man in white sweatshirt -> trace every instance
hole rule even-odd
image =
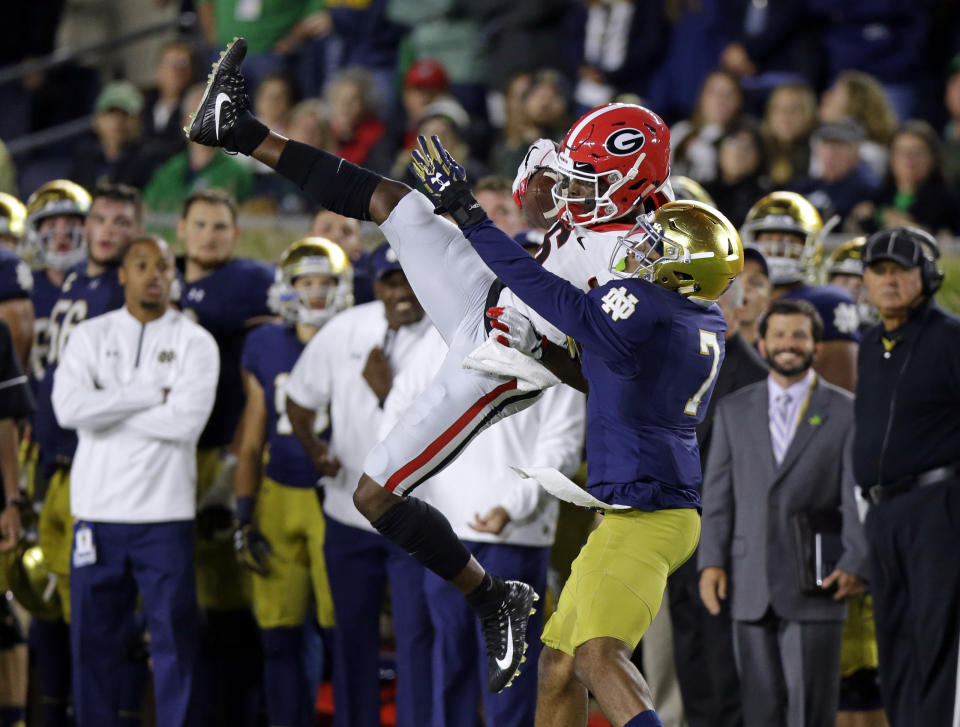
[[[71,470],[71,512],[75,522],[71,569],[73,687],[77,727],[119,725],[121,702],[116,673],[124,658],[123,644],[113,631],[135,608],[138,590],[142,596],[150,640],[157,708],[157,723],[174,727],[185,724],[190,697],[197,636],[197,612],[193,564],[197,440],[212,409],[219,369],[218,351],[212,336],[168,304],[175,267],[165,240],[144,235],[131,241],[118,272],[125,297],[125,307],[78,324],[69,340],[54,378],[52,402],[60,426],[78,430],[79,443]]]

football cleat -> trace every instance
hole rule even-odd
[[[510,685],[519,672],[520,666],[525,660],[527,645],[525,638],[528,623],[531,616],[535,612],[534,603],[540,598],[531,586],[519,581],[505,581],[507,595],[496,611],[480,619],[487,649],[488,661],[488,687],[491,692],[498,693]]]
[[[246,54],[247,44],[245,38],[235,38],[225,49],[212,67],[203,96],[196,110],[191,116],[191,124],[183,129],[190,141],[208,146],[225,146],[227,138],[231,133],[239,115],[250,107],[250,100],[246,92],[245,80],[240,72],[240,65]]]

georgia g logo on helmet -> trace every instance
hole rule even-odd
[[[645,136],[640,130],[633,128],[623,128],[614,132],[608,137],[604,143],[604,148],[612,154],[620,156],[625,156],[633,154],[639,151],[643,146],[645,142]]]

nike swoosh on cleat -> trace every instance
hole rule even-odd
[[[231,101],[230,97],[226,93],[220,92],[215,101],[215,137],[219,142],[219,122],[222,104]]]
[[[512,634],[512,624],[508,617],[507,624],[508,624],[507,641],[507,649],[503,659],[498,658],[495,660],[499,668],[506,669],[509,667],[512,660],[514,648]]]

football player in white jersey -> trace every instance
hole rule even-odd
[[[501,376],[462,368],[462,361],[487,339],[485,310],[496,306],[502,289],[456,225],[434,214],[434,205],[424,195],[325,152],[274,134],[251,114],[240,67],[247,46],[240,38],[229,45],[211,71],[206,91],[186,133],[191,141],[254,157],[293,181],[313,200],[344,216],[377,222],[396,254],[420,302],[450,348],[434,380],[405,413],[392,431],[368,454],[354,498],[357,508],[379,532],[463,592],[480,619],[488,646],[488,688],[498,693],[513,680],[523,659],[527,621],[537,596],[528,584],[497,579],[486,572],[459,541],[444,516],[422,500],[406,495],[452,460],[474,436],[494,422],[532,404],[547,384],[535,362],[524,370]],[[631,104],[611,104],[586,113],[567,133],[557,153],[555,197],[562,223],[552,230],[538,255],[547,268],[586,290],[603,282],[618,238],[628,233],[638,213],[668,200],[669,129],[654,112]],[[512,315],[508,326],[501,321],[495,336],[507,334],[512,346],[538,359],[544,354],[543,338],[523,315]],[[461,226],[484,216],[478,204],[449,210]],[[560,331],[549,332],[555,343],[566,339]],[[421,142],[429,155],[431,143]]]

